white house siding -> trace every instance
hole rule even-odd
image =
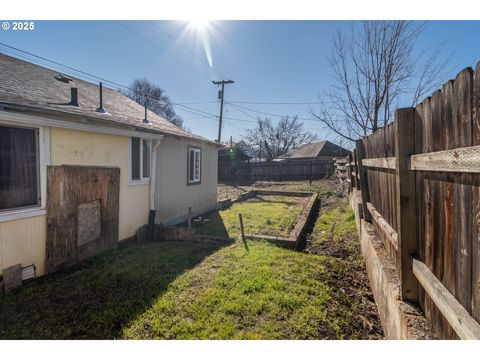
[[[139,185],[132,185],[128,184],[129,174],[129,163],[128,159],[129,147],[129,137],[123,136],[103,134],[56,128],[51,128],[51,155],[52,165],[80,165],[103,166],[114,166],[120,168],[119,226],[119,237],[120,241],[135,235],[138,228],[147,223],[149,207],[149,184]]]
[[[159,146],[157,154],[156,206],[156,223],[167,224],[167,225],[179,223],[187,218],[188,208],[192,206],[192,213],[196,215],[215,208],[217,204],[217,183],[218,149],[215,145],[211,145],[193,140],[166,135]],[[188,146],[193,146],[201,148],[201,184],[187,185],[187,168]]]

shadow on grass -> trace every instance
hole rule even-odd
[[[194,267],[207,256],[220,249],[225,244],[217,243],[183,242],[162,242],[141,245],[137,244],[126,246],[89,259],[69,269],[27,283],[20,289],[10,294],[0,295],[0,339],[114,339],[122,336],[122,329],[148,309],[175,278],[185,271]]]
[[[232,238],[232,236],[228,231],[222,218],[220,215],[219,211],[216,210],[204,215],[204,218],[208,219],[208,222],[201,223],[197,224],[194,223],[193,225],[197,230],[199,234],[214,236],[224,238]]]

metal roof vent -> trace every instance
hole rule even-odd
[[[144,120],[143,118],[143,123],[148,124],[149,122],[148,118],[147,117],[147,107],[145,104],[144,108],[145,112]]]
[[[72,87],[71,90],[71,99],[69,105],[75,106],[77,107],[79,106],[78,101],[78,89],[76,87]]]
[[[96,112],[101,113],[106,113],[106,112],[103,107],[103,86],[101,81],[99,84],[99,99],[100,103],[98,109],[97,107]]]
[[[72,79],[64,75],[59,73],[55,78],[56,80],[66,83],[70,83],[68,82],[73,81]]]

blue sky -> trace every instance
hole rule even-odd
[[[193,31],[185,21],[36,21],[34,31],[0,31],[0,42],[10,45],[125,85],[129,85],[134,78],[146,77],[162,87],[174,102],[193,109],[194,114],[177,105],[176,110],[183,118],[187,127],[195,133],[215,140],[217,132],[219,105],[217,101],[217,88],[210,80],[231,79],[236,83],[226,87],[225,95],[227,103],[222,138],[240,139],[243,129],[254,126],[256,116],[266,116],[260,112],[280,115],[291,114],[310,120],[309,107],[315,108],[316,104],[250,104],[237,102],[279,103],[313,103],[318,101],[318,94],[328,90],[333,84],[327,58],[331,52],[332,38],[337,30],[350,28],[352,22],[344,21],[216,21],[211,23],[209,39],[212,65],[208,61],[198,32]],[[480,21],[430,21],[417,43],[417,51],[444,43],[444,53],[450,56],[450,78],[465,67],[474,65],[480,58],[480,51],[476,45],[480,36]],[[304,120],[305,126],[321,138],[336,139],[315,121]],[[32,58],[35,62],[91,81],[95,80],[37,59]],[[118,86],[106,84],[114,89]]]

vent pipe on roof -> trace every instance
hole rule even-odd
[[[147,107],[145,104],[144,108],[145,114],[143,121],[143,123],[149,123],[149,121],[147,117]]]
[[[72,87],[71,90],[71,99],[69,105],[76,106],[78,107],[79,106],[78,101],[78,89],[76,87]]]
[[[99,93],[100,105],[96,110],[96,112],[102,113],[106,113],[106,112],[103,107],[103,89],[102,82],[100,82],[99,85]]]

